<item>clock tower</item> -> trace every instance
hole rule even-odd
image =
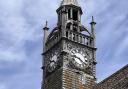
[[[96,21],[95,23],[93,16],[90,24],[91,26],[91,28],[89,29],[83,25],[82,26],[81,19],[81,15],[83,14],[82,10],[77,1],[78,0],[62,0],[60,7],[56,10],[58,15],[58,22],[56,27],[49,33],[49,28],[47,27],[47,23],[46,21],[46,26],[42,29],[44,29],[44,41],[43,59],[42,66],[43,64],[42,70],[43,68],[43,74],[42,89],[93,89],[94,84],[95,86],[96,76],[96,72],[95,68],[96,64],[96,56],[95,37],[95,29]]]

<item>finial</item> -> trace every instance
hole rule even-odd
[[[92,15],[92,22],[94,22],[94,17]]]
[[[94,20],[94,16],[92,16],[92,22],[89,24],[96,24],[96,22]]]
[[[45,27],[47,27],[48,23],[47,19],[46,21],[46,23]]]
[[[45,30],[48,29],[46,30],[50,29],[48,27],[48,22],[47,19],[45,25],[43,29]]]

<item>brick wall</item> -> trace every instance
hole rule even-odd
[[[63,85],[64,89],[92,89],[92,88],[94,84],[94,79],[92,78],[90,78],[86,76],[86,81],[82,82],[81,74],[77,73],[76,73],[73,71],[69,69],[64,69],[63,72]]]
[[[61,68],[57,70],[46,78],[45,81],[45,83],[44,86],[45,84],[44,89],[62,89],[62,69]]]
[[[113,74],[109,77],[105,79],[99,83],[98,83],[94,89],[128,89],[128,65],[125,66],[121,69],[120,70]]]

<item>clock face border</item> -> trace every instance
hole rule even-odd
[[[71,58],[71,64],[73,64],[75,68],[82,69],[84,69],[88,67],[89,65],[89,58],[86,56],[89,56],[80,49],[74,49],[76,48],[72,49],[70,52]]]
[[[54,53],[53,53],[50,55],[48,56],[50,56],[49,59],[47,66],[47,71],[50,73],[54,71],[57,67],[58,61],[59,60],[58,57],[58,53],[56,52]]]

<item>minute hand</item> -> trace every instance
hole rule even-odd
[[[83,65],[84,63],[86,65],[80,58],[75,55],[75,57],[81,61]]]

